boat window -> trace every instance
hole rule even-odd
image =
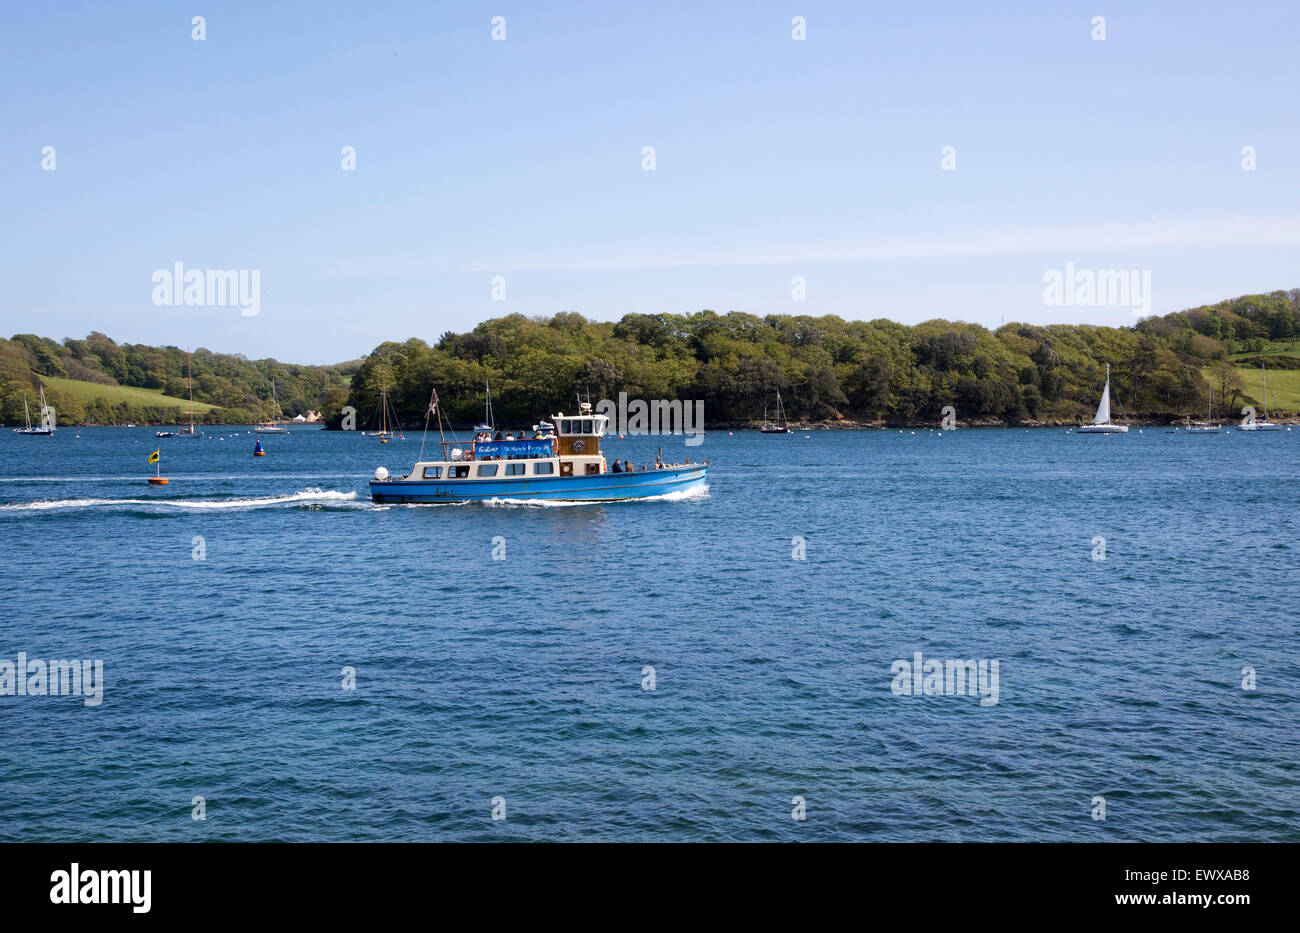
[[[467,478],[469,474],[469,468],[466,464],[459,466],[453,466],[449,468],[449,478]]]
[[[506,468],[505,475],[523,475],[526,471],[527,464],[523,462],[506,463]]]
[[[560,434],[570,434],[572,425],[571,421],[567,420],[562,420],[560,423]]]
[[[426,466],[423,470],[423,479],[437,479],[441,477],[442,468],[439,466]]]
[[[592,420],[582,420],[582,434],[590,435],[594,433]]]
[[[548,461],[534,462],[534,475],[553,474],[554,472],[554,464]]]
[[[478,476],[483,477],[497,475],[498,469],[498,464],[494,463],[489,464],[481,464],[478,468]]]

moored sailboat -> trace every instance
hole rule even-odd
[[[256,434],[289,434],[288,429],[280,424],[278,419],[282,414],[276,394],[274,379],[271,383],[273,410],[273,414],[271,419],[256,426]]]
[[[1102,434],[1127,433],[1129,429],[1127,425],[1113,424],[1110,419],[1110,387],[1109,364],[1106,363],[1106,382],[1100,402],[1092,423],[1080,426],[1076,429],[1076,433],[1087,434]]]
[[[25,427],[14,429],[14,433],[32,436],[52,436],[56,429],[51,411],[47,405],[42,386],[40,390],[40,420],[36,426],[32,425],[26,396],[24,392],[24,405]]]
[[[188,430],[168,431],[161,431],[155,433],[157,438],[193,438],[202,436],[202,432],[196,432],[194,418],[192,384],[192,370],[189,359],[189,355],[187,353],[187,391],[189,402],[189,425]]]
[[[787,434],[791,432],[788,423],[785,417],[779,387],[776,391],[777,409],[777,418],[776,422],[769,422],[767,419],[767,410],[765,404],[764,411],[764,420],[760,428],[761,433],[770,434]]]
[[[391,406],[385,384],[381,381],[380,416],[380,431],[363,432],[363,436],[379,438],[380,443],[387,443],[391,434],[395,434],[398,423],[395,412]],[[389,427],[389,417],[392,413],[392,422],[394,430],[390,432]]]
[[[1263,387],[1263,399],[1262,403],[1263,415],[1262,419],[1253,419],[1242,423],[1238,428],[1243,431],[1281,431],[1281,425],[1268,421],[1267,398],[1267,380],[1265,367],[1261,364],[1261,372]]]
[[[1213,423],[1213,383],[1211,382],[1209,386],[1209,391],[1207,405],[1207,418],[1205,422],[1194,422],[1186,428],[1186,432],[1190,434],[1215,434],[1220,433],[1220,425]]]

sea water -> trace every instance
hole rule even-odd
[[[366,485],[376,465],[405,474],[421,449],[418,431],[384,446],[358,434],[301,429],[263,439],[269,456],[253,458],[254,434],[216,428],[203,440],[155,439],[151,428],[60,429],[52,439],[0,434],[0,661],[102,663],[102,698],[0,685],[0,840],[1300,840],[1299,432],[1191,436],[1152,428],[1122,436],[1078,436],[1059,430],[709,432],[699,448],[672,437],[608,439],[606,454],[632,460],[710,458],[708,491],[656,501],[592,505],[520,503],[373,506]],[[154,448],[169,486],[146,485]]]

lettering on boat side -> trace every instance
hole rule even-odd
[[[18,652],[16,662],[5,658],[0,659],[0,696],[82,696],[84,706],[97,707],[102,703],[104,691],[103,659],[67,660],[28,659],[26,652]]]
[[[920,651],[914,653],[912,660],[896,660],[891,666],[891,672],[894,676],[891,686],[892,693],[897,696],[979,696],[981,706],[995,706],[999,701],[999,660],[925,659]]]

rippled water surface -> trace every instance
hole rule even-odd
[[[148,429],[61,429],[53,439],[0,434],[0,658],[103,659],[106,690],[98,708],[75,697],[0,696],[0,839],[9,840],[530,840],[1300,840],[1300,585],[1297,574],[1300,431],[1197,437],[1155,429],[1114,437],[1023,430],[708,434],[703,447],[683,448],[681,438],[612,440],[608,451],[644,463],[661,442],[667,455],[711,458],[708,494],[669,501],[599,505],[372,506],[365,483],[377,464],[405,473],[420,449],[418,433],[396,443],[307,429],[265,440],[269,457],[252,458],[253,436],[220,432],[204,441],[156,440]],[[927,658],[998,660],[997,705],[969,696],[895,696],[890,665],[919,651]],[[148,487],[146,454],[158,446],[170,486]],[[792,820],[793,797],[805,798],[807,821]],[[206,799],[206,821],[191,819],[195,796]],[[1094,796],[1106,798],[1106,820],[1093,820]],[[500,796],[508,818],[491,820],[492,798]],[[1244,667],[1255,669],[1256,690],[1242,689]],[[355,669],[355,690],[343,690],[344,668]]]

